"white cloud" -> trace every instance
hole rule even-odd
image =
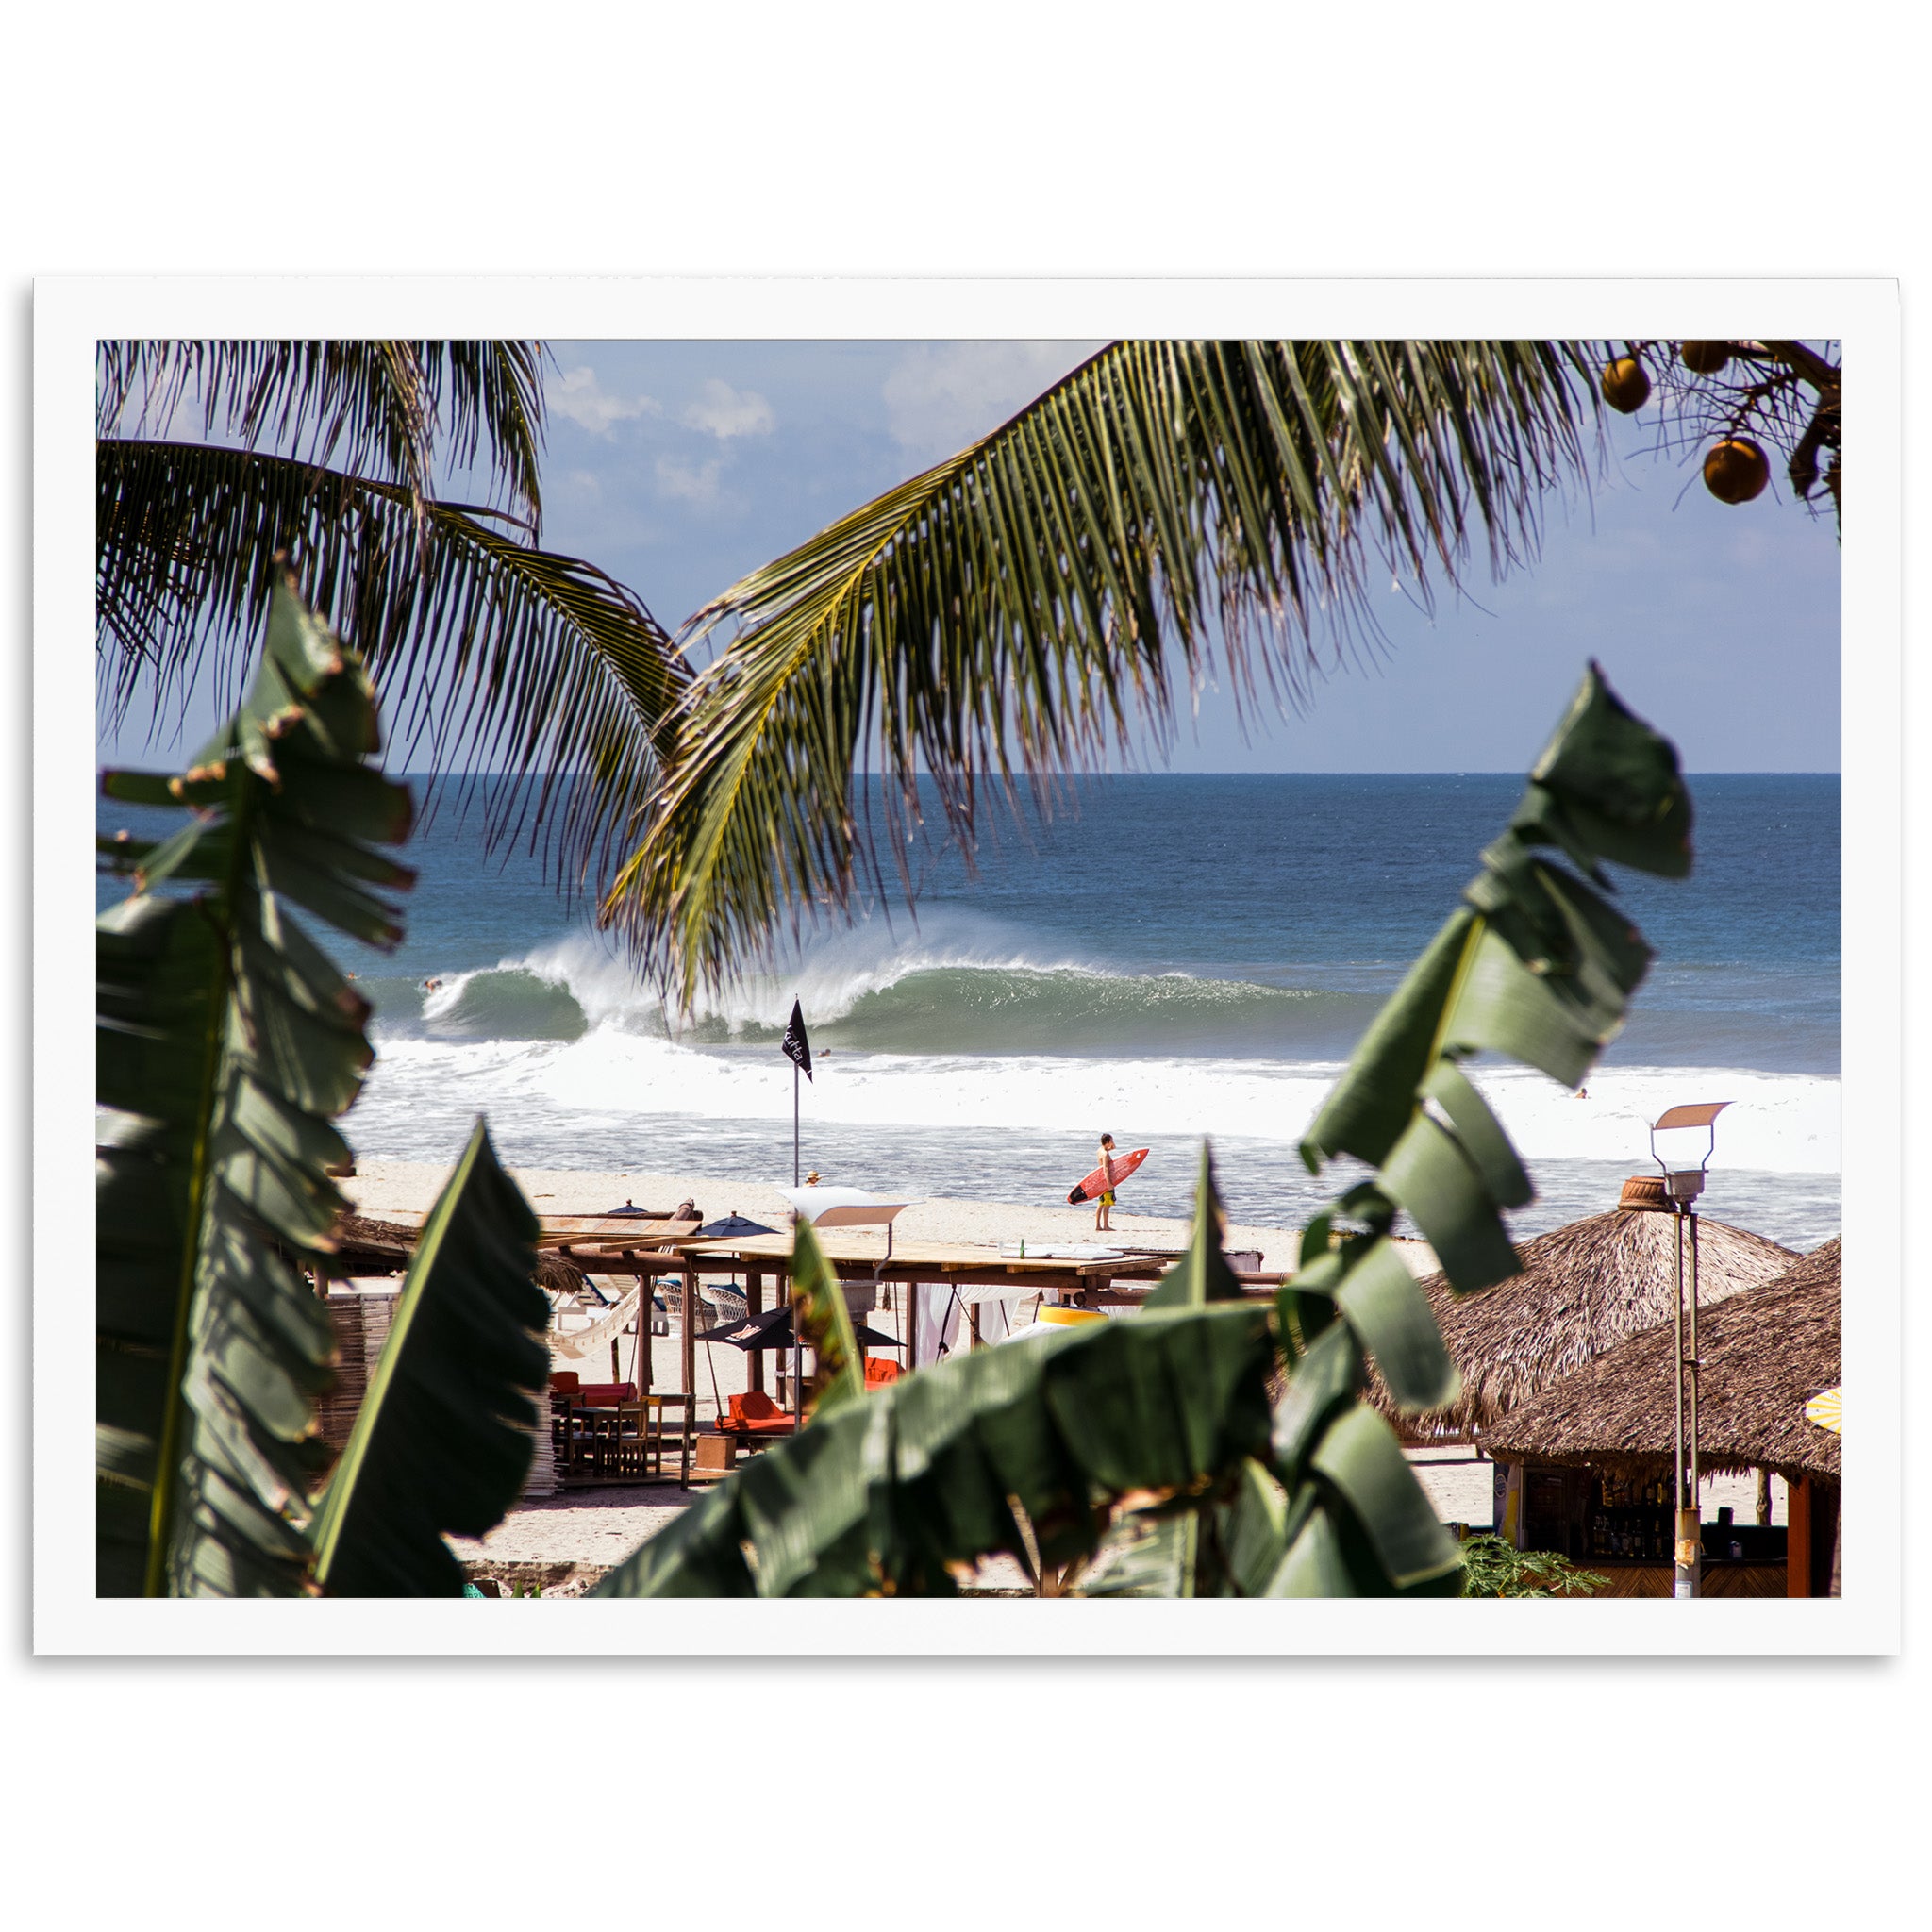
[[[741,436],[771,434],[776,421],[769,402],[755,391],[738,391],[718,377],[707,378],[698,400],[686,407],[681,419],[686,425],[706,432],[723,441]]]
[[[715,457],[696,465],[668,455],[658,457],[656,465],[657,485],[660,495],[703,504],[716,503],[720,494],[720,478],[724,459]]]
[[[603,390],[594,372],[589,366],[581,366],[549,378],[545,390],[546,404],[554,413],[571,420],[592,434],[608,438],[614,423],[644,416],[661,416],[663,406],[647,394],[625,398]]]
[[[975,341],[914,345],[899,359],[882,387],[893,441],[924,459],[938,460],[991,431],[1102,345],[1064,341]]]

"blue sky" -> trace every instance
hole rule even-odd
[[[1654,409],[1617,426],[1623,449],[1589,499],[1554,507],[1541,564],[1491,586],[1480,562],[1471,581],[1480,600],[1440,606],[1432,622],[1391,591],[1382,617],[1392,644],[1380,666],[1334,675],[1304,717],[1268,718],[1244,741],[1230,700],[1210,691],[1170,761],[1179,771],[1345,771],[1520,770],[1535,754],[1592,654],[1628,702],[1675,737],[1692,771],[1839,769],[1840,551],[1829,521],[1814,520],[1777,485],[1753,505],[1728,508],[1707,495],[1693,471],[1641,454]],[[554,343],[545,542],[592,558],[631,585],[670,626],[744,573],[991,427],[1099,345],[1095,342],[598,342]]]
[[[1643,453],[1656,406],[1633,421],[1618,420],[1610,470],[1588,495],[1552,502],[1541,561],[1493,585],[1479,561],[1469,575],[1473,595],[1425,615],[1391,586],[1380,604],[1390,648],[1326,679],[1303,716],[1250,718],[1247,734],[1224,692],[1205,691],[1168,764],[1181,771],[1521,771],[1535,755],[1591,655],[1630,704],[1674,738],[1690,771],[1826,771],[1840,768],[1840,553],[1831,525],[1791,502],[1780,480],[1753,505],[1727,508],[1706,493],[1693,469]],[[1100,344],[1014,341],[554,341],[544,486],[546,547],[589,558],[632,587],[669,628],[756,566],[994,425]],[[102,755],[146,762],[136,732]]]

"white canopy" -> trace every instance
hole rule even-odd
[[[887,1225],[911,1202],[885,1200],[858,1188],[817,1186],[777,1190],[801,1219],[826,1225]]]

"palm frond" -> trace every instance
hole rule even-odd
[[[373,678],[394,705],[406,758],[423,749],[439,767],[459,750],[471,771],[497,771],[523,781],[487,793],[485,825],[492,840],[541,827],[561,874],[581,878],[627,827],[656,782],[666,718],[685,679],[662,629],[635,595],[590,563],[532,549],[491,508],[430,501],[425,508],[427,548],[418,547],[414,503],[406,488],[244,449],[107,439],[97,443],[97,627],[104,705],[117,723],[150,683],[158,710],[208,668],[224,683],[258,630],[275,581],[275,557],[288,554],[306,594],[335,626],[357,639]],[[466,804],[475,780],[461,780],[457,794]]]
[[[459,341],[418,345],[420,351],[443,351],[425,356],[431,401],[440,418],[446,408],[452,454],[465,468],[475,463],[480,449],[487,449],[491,471],[504,489],[506,504],[526,515],[532,542],[541,539],[541,504],[539,469],[544,440],[544,406],[541,374],[542,352],[536,342],[517,341]]]
[[[1329,653],[1376,635],[1370,589],[1389,570],[1408,576],[1418,596],[1459,583],[1477,530],[1497,573],[1534,553],[1543,491],[1587,466],[1583,425],[1596,406],[1580,349],[1544,341],[1138,342],[1111,344],[981,441],[849,515],[701,609],[688,628],[692,644],[730,623],[740,627],[680,707],[674,765],[643,835],[606,900],[605,916],[685,996],[771,949],[787,919],[795,936],[808,908],[848,912],[863,875],[885,879],[854,791],[875,740],[886,781],[890,847],[898,862],[920,814],[918,778],[929,773],[950,834],[971,858],[981,797],[1128,753],[1135,723],[1171,731],[1176,685],[1198,686],[1219,653],[1241,700],[1298,701]]]
[[[132,436],[145,441],[162,439],[179,408],[198,404],[203,434],[403,486],[419,507],[436,494],[433,471],[439,427],[448,426],[455,456],[467,466],[487,447],[493,480],[508,508],[527,522],[534,539],[541,514],[537,467],[543,435],[540,348],[531,341],[105,341],[98,349],[97,434],[119,434],[130,406],[140,404]]]

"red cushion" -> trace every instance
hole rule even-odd
[[[580,1379],[577,1372],[553,1372],[549,1379],[550,1390],[559,1392],[578,1392]]]
[[[884,1386],[895,1382],[900,1374],[900,1363],[888,1357],[867,1358],[865,1365],[864,1379],[868,1388]]]
[[[613,1383],[582,1384],[577,1391],[588,1406],[608,1407],[637,1400],[635,1384],[628,1382]]]

